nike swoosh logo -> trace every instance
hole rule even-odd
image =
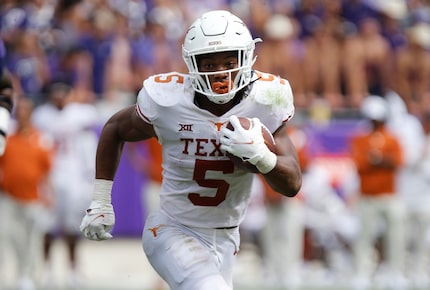
[[[89,224],[93,223],[95,221],[100,218],[104,218],[106,216],[103,214],[99,214],[101,215],[96,216]]]
[[[232,144],[243,144],[247,145],[250,144],[248,145],[254,144],[254,140],[250,140],[252,141],[244,142],[235,142]]]

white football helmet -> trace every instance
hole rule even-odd
[[[195,91],[207,96],[210,101],[218,104],[222,104],[226,103],[232,99],[237,91],[248,85],[251,79],[251,73],[252,67],[255,61],[253,54],[256,42],[261,41],[261,39],[253,39],[248,29],[241,19],[227,11],[219,10],[215,10],[204,14],[193,23],[187,31],[182,49],[183,58],[193,79],[192,85]],[[238,68],[224,71],[222,73],[229,73],[230,79],[233,72],[238,72],[231,86],[229,86],[227,93],[217,93],[213,91],[208,77],[221,72],[199,72],[196,56],[211,53],[225,52],[226,51],[238,51]]]

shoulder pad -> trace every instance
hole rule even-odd
[[[257,71],[256,72],[258,79],[254,84],[254,90],[252,90],[252,96],[257,102],[262,104],[276,107],[280,109],[288,109],[294,107],[293,102],[293,96],[291,86],[287,80],[269,73],[264,73]]]
[[[189,79],[188,75],[176,72],[172,72],[170,73],[160,74],[152,76],[148,78],[143,82],[143,86],[147,93],[151,98],[156,103],[161,106],[171,106],[176,105],[182,95],[187,93],[191,88]]]

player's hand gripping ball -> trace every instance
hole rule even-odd
[[[268,128],[257,119],[253,119],[246,117],[237,117],[237,122],[233,116],[222,130],[222,138],[221,136],[222,149],[226,150],[226,155],[234,162],[235,166],[253,173],[258,173],[260,172],[255,165],[258,161],[259,155],[264,147],[260,146],[265,146],[272,152],[276,153],[276,146],[274,138]],[[239,132],[235,132],[236,129]]]

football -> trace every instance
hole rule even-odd
[[[255,165],[252,164],[246,161],[244,161],[238,157],[233,155],[228,152],[226,154],[235,165],[235,166],[253,173],[259,173],[259,172]],[[262,125],[262,134],[266,145],[269,149],[271,151],[275,153],[276,151],[276,146],[275,141],[271,133],[267,127],[263,124]],[[242,127],[247,130],[250,128],[251,123],[251,119],[247,117],[238,117],[239,120]],[[234,129],[230,122],[228,122],[226,126],[229,129],[234,131]]]

